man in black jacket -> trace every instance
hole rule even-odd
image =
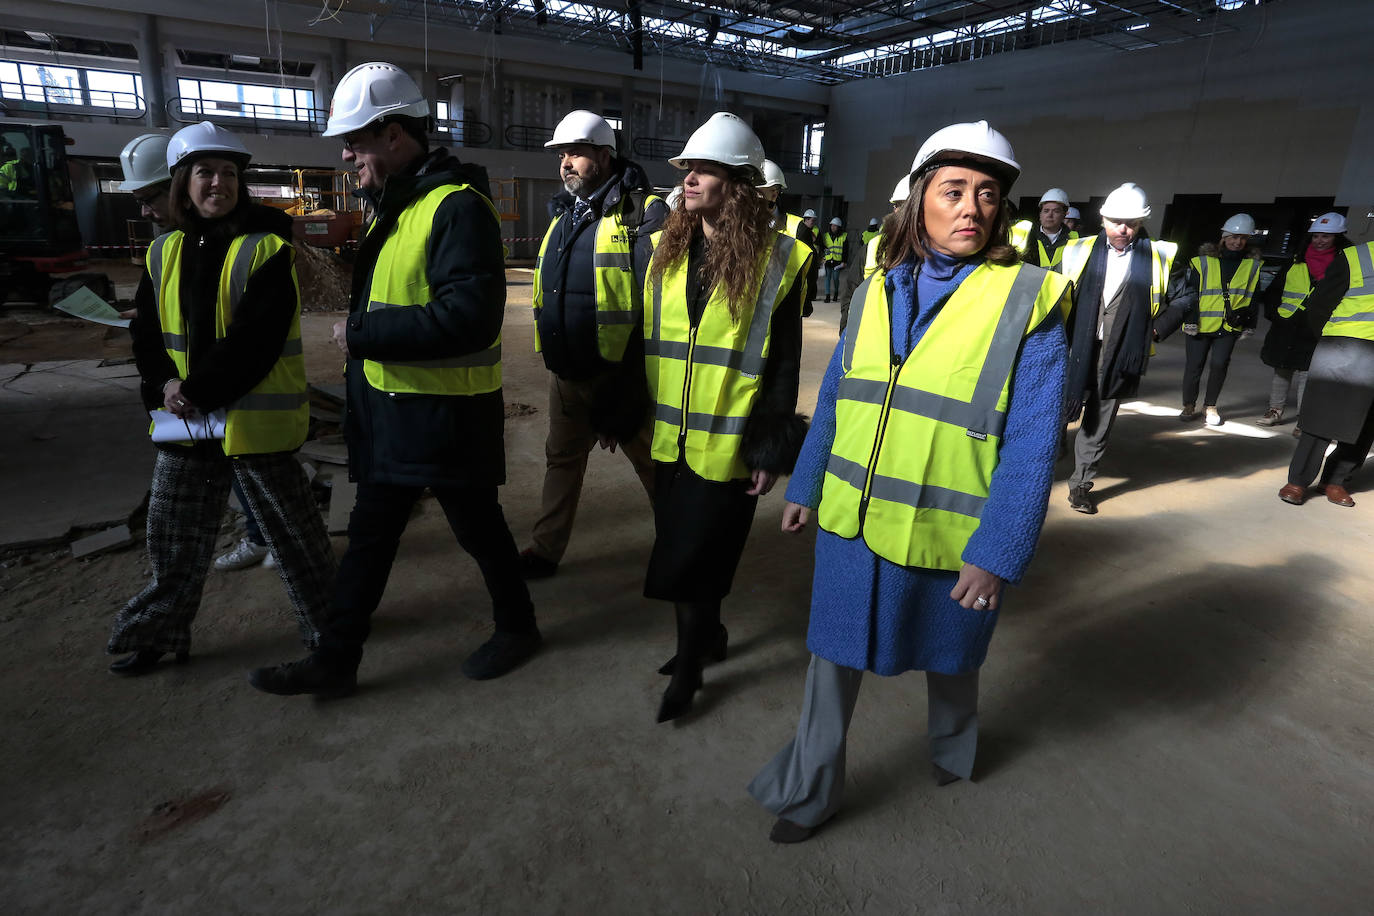
[[[556,151],[564,190],[553,198],[550,208],[553,220],[541,244],[533,291],[536,343],[550,372],[549,419],[541,510],[533,529],[533,545],[521,553],[521,569],[527,580],[555,575],[571,534],[590,450],[598,442],[612,451],[620,445],[651,499],[654,475],[651,447],[650,405],[644,371],[641,297],[649,253],[648,236],[660,228],[668,212],[664,201],[652,195],[647,178],[638,164],[615,156],[615,135],[608,122],[591,111],[575,110],[562,119],[546,147]]]
[[[326,136],[342,136],[344,154],[375,214],[357,253],[349,318],[334,325],[334,339],[346,357],[347,407],[343,431],[349,447],[350,474],[360,486],[320,648],[302,661],[252,671],[252,685],[268,693],[343,696],[353,691],[372,612],[381,600],[402,532],[426,486],[435,494],[460,544],[476,560],[493,603],[496,633],[463,663],[462,672],[475,680],[500,676],[534,654],[541,642],[513,540],[496,496],[505,475],[499,339],[506,293],[499,219],[489,199],[485,171],[460,163],[444,150],[427,151],[428,104],[410,77],[391,64],[369,63],[351,69],[336,88]]]

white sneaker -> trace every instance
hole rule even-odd
[[[215,559],[214,564],[215,568],[224,571],[232,571],[244,569],[262,563],[271,553],[265,545],[258,545],[245,537],[230,551]]]
[[[1208,426],[1222,426],[1223,420],[1215,406],[1207,406],[1205,409],[1205,421]]]

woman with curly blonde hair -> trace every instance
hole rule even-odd
[[[738,116],[719,111],[693,134],[672,165],[685,171],[681,197],[653,241],[655,249],[645,286],[644,330],[647,377],[655,405],[652,452],[655,463],[655,542],[646,576],[645,595],[675,603],[678,654],[659,670],[672,676],[658,712],[660,723],[687,713],[702,683],[702,662],[725,657],[727,634],[720,621],[720,602],[730,590],[760,495],[768,493],[780,475],[789,473],[805,431],[805,422],[795,415],[801,352],[801,308],[810,251],[794,238],[770,228],[770,210],[753,186],[760,179],[764,153],[758,138]]]

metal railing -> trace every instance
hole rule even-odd
[[[137,94],[104,90],[83,90],[75,88],[40,86],[10,82],[0,82],[0,108],[12,116],[32,115],[48,119],[57,119],[65,117],[101,117],[119,120],[141,120],[147,115],[145,100]],[[108,106],[95,101],[96,97],[109,100]],[[135,107],[124,107],[120,102],[127,102]],[[41,92],[41,100],[30,97]]]
[[[502,134],[507,148],[512,148],[524,150],[543,150],[545,142],[553,138],[553,128],[530,125],[517,125],[508,125]]]
[[[474,119],[459,121],[435,118],[435,130],[430,135],[435,139],[464,146],[484,146],[490,143],[492,136],[492,130],[490,124]]]
[[[195,123],[202,120],[210,120],[227,125],[251,125],[255,131],[269,130],[305,133],[315,135],[322,133],[327,123],[328,114],[326,110],[293,105],[275,105],[185,98],[178,96],[168,100],[166,107],[169,118],[180,123]]]

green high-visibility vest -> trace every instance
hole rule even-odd
[[[873,553],[901,566],[960,570],[963,549],[978,526],[996,466],[1008,408],[1013,371],[1023,339],[1047,319],[1059,322],[1070,285],[1062,276],[1025,264],[1004,267],[983,263],[960,284],[906,360],[895,366],[891,343],[891,306],[882,269],[865,281],[856,292],[841,355],[843,372],[835,404],[836,435],[824,477],[817,522],[826,530],[845,538],[861,536]]]
[[[844,260],[844,247],[847,240],[847,231],[836,236],[826,232],[823,236],[822,246],[825,250],[824,261],[838,263]]]
[[[722,283],[713,287],[697,327],[692,328],[687,303],[687,256],[668,264],[658,281],[651,270],[646,280],[644,326],[646,369],[649,386],[656,404],[651,451],[656,461],[673,462],[679,458],[679,444],[689,468],[705,479],[723,481],[748,477],[751,471],[739,456],[743,434],[758,394],[769,352],[773,314],[796,283],[803,283],[812,252],[792,237],[773,230],[770,248],[762,255],[737,319],[732,318]],[[657,247],[661,232],[651,236]]]
[[[1348,247],[1342,252],[1349,266],[1350,280],[1347,291],[1323,329],[1322,336],[1341,336],[1374,341],[1374,242]]]
[[[1151,268],[1150,309],[1151,317],[1157,317],[1161,311],[1173,261],[1177,253],[1177,244],[1165,241],[1140,239],[1135,243],[1138,247],[1148,244],[1150,248]],[[1064,246],[1062,260],[1057,268],[1076,288],[1091,256],[1094,245],[1103,237],[1095,235],[1072,240]],[[1150,355],[1154,356],[1155,348],[1152,342]]]
[[[227,406],[227,421],[222,447],[227,456],[293,451],[303,444],[308,430],[309,416],[304,360],[300,329],[300,307],[294,264],[291,269],[295,308],[282,351],[266,376],[249,392]],[[177,230],[155,238],[144,260],[155,292],[164,346],[181,379],[187,379],[190,367],[188,333],[180,302],[180,271],[184,232]],[[216,300],[215,319],[215,339],[224,339],[251,276],[269,259],[283,249],[289,250],[294,263],[294,248],[272,232],[239,235],[230,244],[222,266]]]
[[[1251,302],[1259,280],[1261,261],[1256,258],[1244,258],[1228,284],[1223,282],[1220,258],[1212,256],[1199,256],[1192,259],[1190,264],[1200,277],[1200,293],[1198,305],[1198,332],[1206,334],[1222,330],[1239,333],[1244,328],[1234,327],[1225,321],[1227,302],[1233,312],[1247,307]]]
[[[453,183],[439,186],[412,201],[400,215],[378,254],[373,271],[367,311],[394,308],[426,308],[433,297],[426,270],[426,259],[436,210],[450,194],[469,192],[478,196],[488,209],[499,230],[500,217],[492,202],[467,184]],[[364,376],[372,387],[383,392],[452,395],[470,395],[494,391],[502,386],[500,334],[485,350],[457,357],[419,360],[364,360]]]
[[[1286,275],[1280,302],[1276,311],[1283,318],[1288,318],[1304,308],[1305,301],[1312,289],[1312,284],[1309,270],[1305,262],[1298,261],[1292,265]]]
[[[598,352],[603,359],[616,364],[621,361],[633,328],[642,322],[642,291],[635,282],[633,256],[635,237],[624,224],[623,206],[618,206],[611,212],[605,213],[598,221],[594,245],[593,263]],[[538,320],[543,306],[542,265],[548,246],[557,226],[567,214],[559,214],[550,225],[541,243],[536,262],[532,287],[532,303],[535,322],[535,351],[540,353],[542,346],[538,329]],[[643,208],[661,199],[650,194],[644,198]],[[628,206],[631,198],[626,194],[621,201]]]

